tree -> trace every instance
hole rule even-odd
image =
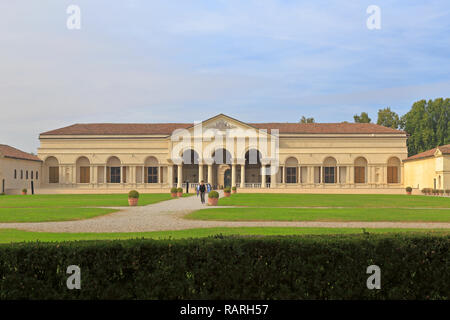
[[[359,115],[354,115],[354,119],[355,123],[370,123],[371,121],[371,120],[366,112],[363,112]]]
[[[315,123],[315,121],[313,117],[307,118],[304,116],[303,115],[299,122],[300,123]]]
[[[381,109],[378,112],[378,117],[377,124],[380,125],[396,129],[399,127],[400,123],[400,119],[397,113],[393,112],[388,106],[387,108]]]
[[[408,152],[410,156],[436,147],[440,145],[450,144],[450,99],[437,98],[439,99],[425,101],[427,100],[422,100],[415,102],[409,112],[402,116],[400,123],[401,128],[406,131],[409,135],[407,142]]]

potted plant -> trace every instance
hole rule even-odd
[[[208,193],[208,204],[211,206],[216,206],[219,198],[219,194],[218,192],[213,190]]]
[[[406,186],[406,191],[408,195],[411,195],[412,191],[412,187],[408,186],[407,188]]]
[[[27,194],[27,190],[25,187],[24,189],[22,189],[21,193],[23,194],[21,195],[26,195]]]
[[[128,200],[129,206],[137,206],[139,197],[139,192],[135,190],[131,190],[128,194]]]
[[[236,186],[233,186],[232,189],[232,193],[236,193],[237,191],[237,190]]]
[[[450,196],[450,189],[446,189],[445,192],[447,195],[448,196]]]
[[[432,192],[433,195],[437,195],[438,193],[437,189],[433,189]]]
[[[179,190],[175,187],[172,187],[170,190],[170,191],[172,198],[178,197],[177,196],[177,190]]]
[[[439,189],[438,192],[438,193],[441,197],[442,195],[443,197],[444,191],[443,189]]]
[[[224,196],[226,197],[230,197],[231,193],[231,189],[229,187],[225,187],[227,188],[224,188]]]
[[[178,197],[182,197],[183,193],[183,189],[180,187],[181,188],[177,188],[177,195]]]

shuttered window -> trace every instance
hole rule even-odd
[[[356,166],[354,167],[355,171],[354,182],[357,183],[365,183],[365,167],[358,167]]]
[[[90,183],[90,167],[80,167],[80,183]]]
[[[392,167],[387,167],[387,182],[390,183],[399,183],[398,178],[398,167],[394,167],[390,166]]]
[[[49,167],[49,183],[59,183],[59,167]]]

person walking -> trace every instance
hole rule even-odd
[[[203,180],[202,182],[201,180],[201,183],[199,187],[200,196],[201,200],[201,203],[204,204],[205,202],[205,195],[206,187]]]

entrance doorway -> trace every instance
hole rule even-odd
[[[224,174],[224,187],[231,187],[231,170],[229,169],[227,169]]]

